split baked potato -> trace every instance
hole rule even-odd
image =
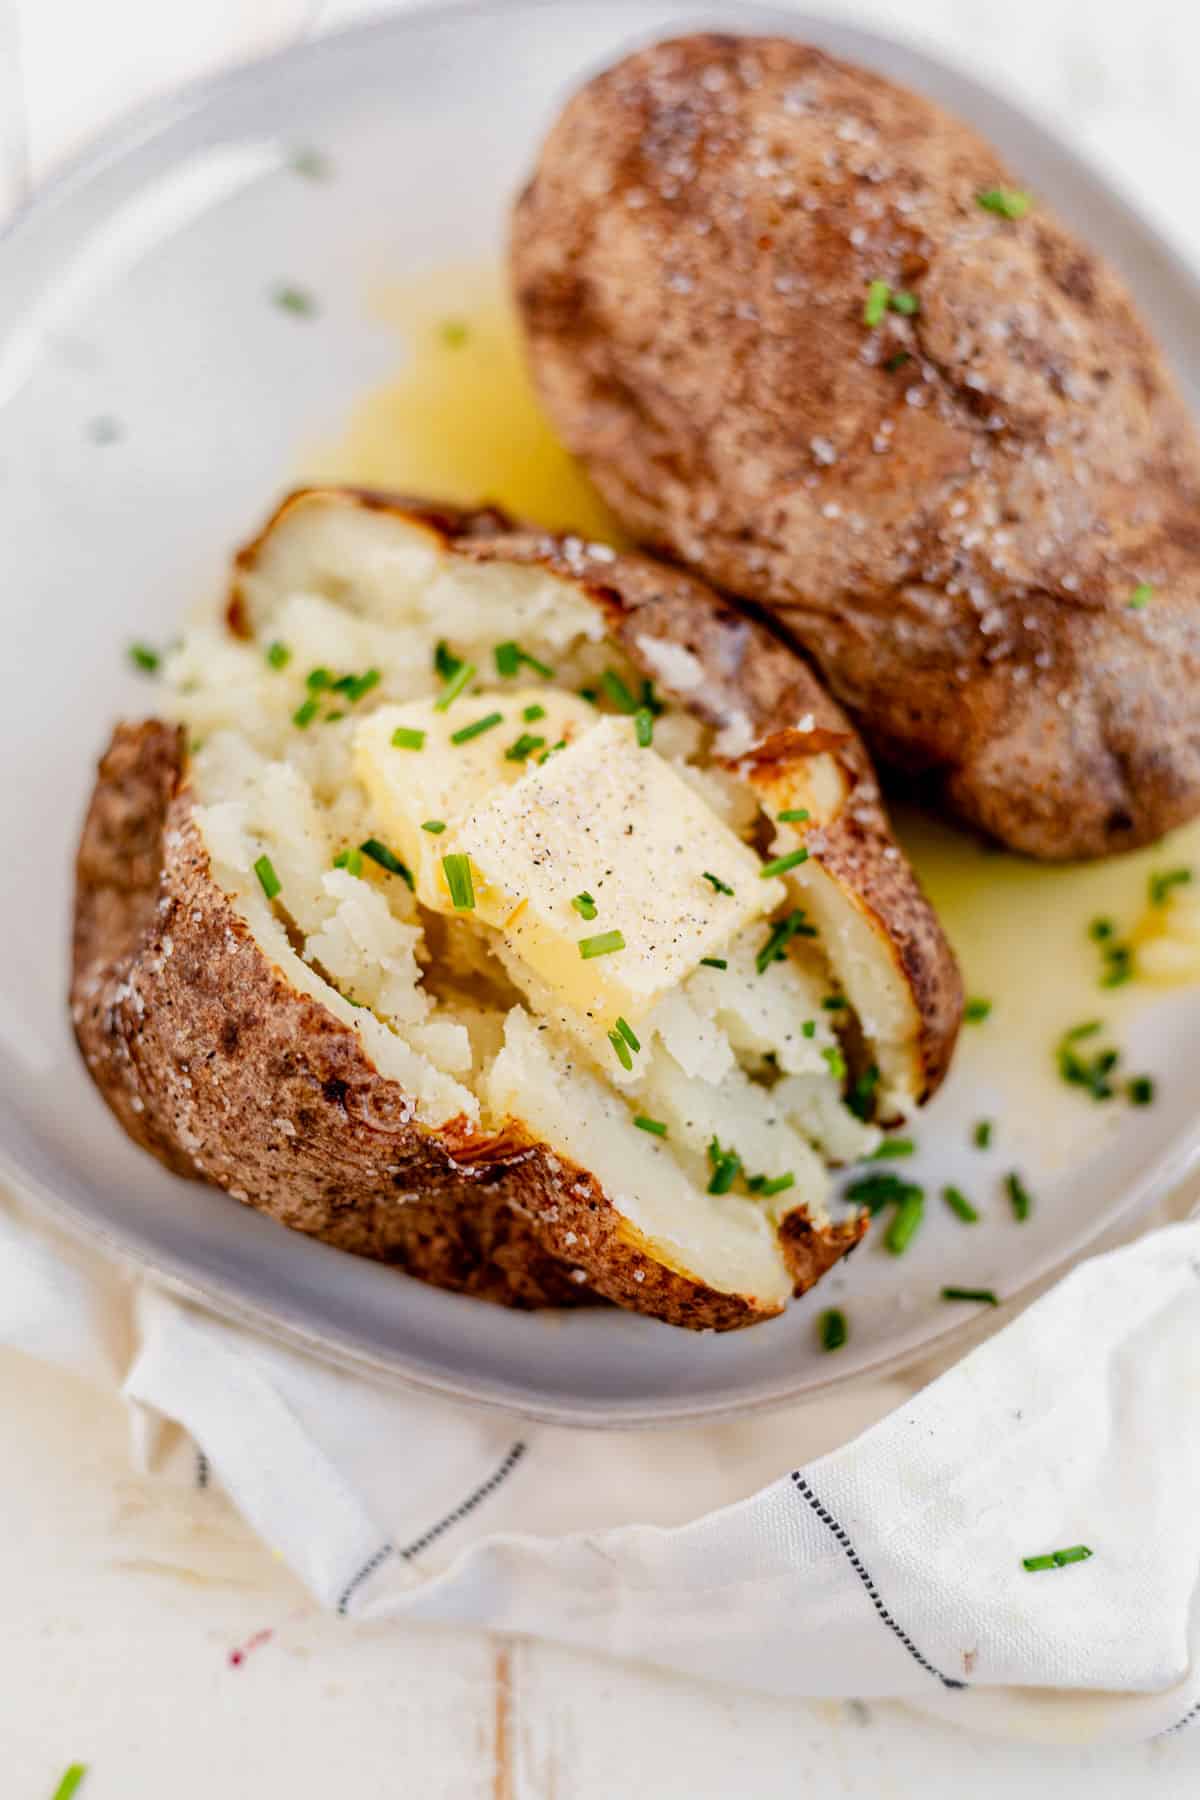
[[[928,100],[798,42],[699,34],[637,52],[588,83],[562,111],[514,213],[511,272],[533,372],[552,420],[628,530],[730,592],[768,606],[810,653],[879,756],[919,778],[954,812],[1013,848],[1041,858],[1094,857],[1145,843],[1200,811],[1200,444],[1160,353],[1112,270],[1021,186],[988,143]]]
[[[78,856],[72,1007],[77,1036],[93,1078],[128,1134],[177,1172],[209,1181],[290,1226],[447,1287],[531,1307],[602,1299],[682,1325],[731,1329],[775,1314],[859,1240],[866,1221],[827,1214],[828,1166],[866,1153],[942,1080],[958,1029],[962,989],[950,950],[891,834],[862,745],[801,657],[689,575],[598,546],[516,530],[497,513],[462,514],[359,490],[315,489],[293,494],[239,559],[227,608],[193,625],[167,664],[160,718],[120,726],[101,766]]]

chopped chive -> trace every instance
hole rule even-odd
[[[266,898],[271,902],[281,891],[281,884],[270,858],[264,853],[253,864],[254,871],[258,878]]]
[[[292,653],[289,647],[281,641],[275,639],[267,648],[265,652],[265,658],[268,664],[272,669],[281,670],[290,662]]]
[[[435,672],[443,682],[450,680],[464,666],[463,660],[452,652],[445,640],[440,640],[436,645],[433,658]]]
[[[1156,907],[1162,907],[1175,887],[1187,885],[1192,882],[1193,874],[1190,868],[1181,867],[1155,873],[1150,876],[1148,888],[1150,904]]]
[[[840,1048],[833,1046],[829,1046],[822,1049],[821,1053],[835,1079],[840,1080],[845,1078],[847,1071],[845,1060]]]
[[[1058,1568],[1090,1559],[1094,1554],[1090,1547],[1080,1544],[1049,1553],[1022,1558],[1022,1568],[1029,1572],[1037,1572],[1053,1568]]]
[[[314,296],[307,290],[292,284],[281,283],[276,285],[272,291],[271,298],[277,307],[296,316],[313,316],[317,310],[317,306]]]
[[[306,677],[306,686],[312,693],[319,693],[331,685],[333,678],[330,671],[324,667],[320,666],[310,670]]]
[[[848,1185],[843,1196],[853,1204],[865,1206],[873,1215],[887,1205],[902,1203],[909,1191],[909,1184],[894,1172],[878,1170],[859,1177]]]
[[[876,1064],[872,1064],[856,1078],[846,1102],[847,1107],[856,1117],[865,1122],[873,1111],[875,1094],[880,1082],[880,1071]]]
[[[702,878],[709,883],[715,893],[733,897],[734,889],[711,872],[703,871]]]
[[[725,971],[728,967],[727,959],[716,957],[704,957],[700,959],[701,965]]]
[[[942,1190],[942,1198],[953,1213],[964,1223],[976,1223],[980,1217],[978,1211],[958,1188],[952,1185],[947,1185]]]
[[[391,850],[378,839],[371,836],[360,845],[361,852],[390,873],[396,875],[406,882],[411,891],[414,887],[413,877],[406,865],[397,858]]]
[[[598,700],[598,691],[595,687],[586,686],[579,689],[579,696],[590,704],[595,705]]]
[[[345,711],[335,710],[326,714],[322,722],[327,723],[340,721],[346,717]]]
[[[352,876],[359,877],[362,873],[362,853],[358,847],[347,847],[338,853],[333,860],[333,868],[338,869],[343,869]]]
[[[795,1174],[789,1171],[776,1177],[757,1176],[748,1181],[749,1190],[755,1195],[768,1197],[790,1189],[795,1183]]]
[[[313,147],[305,146],[295,150],[289,159],[288,166],[292,172],[306,179],[318,181],[328,179],[332,171],[330,159],[321,151]]]
[[[450,738],[451,744],[460,745],[494,728],[503,722],[503,715],[497,711],[478,719],[452,733]]]
[[[998,1306],[1000,1301],[991,1289],[977,1289],[954,1286],[946,1286],[941,1289],[941,1297],[944,1301],[976,1303]]]
[[[1101,1020],[1085,1021],[1065,1033],[1057,1046],[1056,1058],[1059,1075],[1064,1082],[1084,1088],[1095,1101],[1106,1101],[1113,1097],[1115,1089],[1110,1078],[1119,1061],[1119,1052],[1111,1048],[1102,1048],[1089,1057],[1080,1054],[1075,1045],[1104,1029]]]
[[[606,1034],[621,1065],[628,1071],[632,1071],[633,1065],[632,1057],[629,1047],[622,1036],[618,1031],[614,1030]]]
[[[332,684],[334,691],[343,692],[351,704],[356,704],[382,680],[380,669],[370,668],[361,674],[344,676]]]
[[[844,1346],[848,1338],[848,1328],[844,1313],[838,1309],[832,1308],[822,1312],[818,1319],[818,1334],[822,1349],[827,1352],[833,1352]]]
[[[440,324],[438,333],[441,343],[448,348],[461,348],[469,339],[469,328],[463,320],[450,318],[445,320]]]
[[[809,822],[810,814],[806,808],[782,810],[777,816],[778,821],[784,823],[800,823]]]
[[[78,1790],[87,1772],[87,1765],[80,1763],[73,1763],[65,1771],[53,1796],[53,1800],[71,1800]]]
[[[592,896],[586,890],[571,898],[570,904],[584,920],[593,920],[597,915],[597,908]]]
[[[304,729],[308,727],[316,716],[319,710],[320,704],[319,698],[315,695],[310,695],[292,715],[292,722],[297,728]]]
[[[539,756],[537,760],[539,766],[544,765],[552,755],[567,748],[565,739],[559,739],[556,743],[552,745]]]
[[[889,1137],[884,1139],[868,1159],[874,1161],[903,1159],[915,1154],[916,1147],[913,1139]]]
[[[393,731],[390,742],[393,747],[414,750],[421,750],[424,746],[426,738],[426,732],[422,729],[403,726],[399,726]]]
[[[783,874],[807,861],[810,854],[807,848],[801,847],[763,864],[759,870],[760,878],[767,879]]]
[[[650,1134],[660,1137],[666,1137],[668,1133],[668,1126],[663,1122],[641,1115],[636,1115],[633,1121],[635,1127]]]
[[[639,706],[634,716],[636,740],[640,747],[650,747],[653,739],[654,715],[650,708]]]
[[[918,313],[920,306],[919,297],[912,293],[904,290],[899,290],[891,294],[889,304],[892,310],[904,316],[912,316]]]
[[[524,708],[522,715],[523,721],[527,723],[533,723],[546,717],[546,710],[542,705],[535,703]]]
[[[885,1239],[886,1248],[893,1255],[901,1255],[906,1251],[922,1222],[924,1213],[924,1192],[919,1186],[907,1185],[904,1194],[887,1232]]]
[[[773,962],[784,959],[786,948],[792,939],[799,936],[815,938],[817,934],[816,929],[808,924],[802,909],[795,909],[772,926],[767,939],[756,955],[756,970],[761,976]]]
[[[977,1023],[982,1022],[988,1018],[992,1010],[992,1002],[987,999],[977,997],[967,998],[964,1008],[964,1021],[971,1023]]]
[[[461,662],[447,679],[443,688],[435,703],[435,710],[446,711],[454,700],[459,697],[477,673],[476,666],[468,662]]]
[[[975,1147],[981,1150],[986,1150],[991,1146],[993,1131],[993,1122],[987,1119],[977,1121],[973,1131],[973,1142]]]
[[[863,323],[868,327],[873,329],[881,323],[887,310],[891,291],[889,283],[881,279],[874,279],[869,284],[863,311]]]
[[[1131,1079],[1127,1086],[1127,1094],[1131,1104],[1138,1106],[1145,1106],[1153,1103],[1155,1096],[1155,1086],[1152,1078],[1145,1076],[1139,1076]]]
[[[886,372],[895,372],[906,364],[912,358],[907,350],[900,350],[887,358],[883,366]]]
[[[730,1191],[741,1170],[741,1160],[736,1151],[723,1149],[715,1136],[709,1143],[707,1152],[713,1172],[706,1191],[713,1195],[721,1195]]]
[[[432,835],[440,835],[445,831],[446,827],[445,822],[437,819],[430,819],[422,823],[421,829]]]
[[[461,853],[449,853],[442,858],[442,866],[453,907],[457,910],[472,910],[475,906],[475,896],[469,856]]]
[[[1103,1029],[1103,1021],[1094,1019],[1076,1025],[1065,1032],[1062,1041],[1068,1043],[1080,1041],[1095,1035]]]
[[[534,752],[544,747],[546,742],[545,737],[522,733],[518,738],[505,752],[505,760],[522,764]]]
[[[1032,1210],[1032,1198],[1019,1175],[1015,1172],[1010,1172],[1005,1179],[1005,1187],[1009,1197],[1014,1217],[1019,1222],[1024,1222],[1029,1218]]]
[[[625,940],[622,932],[618,928],[578,941],[580,957],[584,960],[590,960],[625,948]]]
[[[1099,917],[1091,921],[1088,929],[1090,938],[1097,942],[1104,942],[1112,938],[1115,932],[1114,922],[1110,918]]]
[[[638,702],[623,679],[613,669],[606,669],[601,676],[601,683],[607,695],[620,712],[633,716],[638,711]]]
[[[129,646],[128,654],[131,662],[139,671],[148,674],[154,674],[159,670],[161,663],[161,656],[159,652],[144,643],[136,642]]]
[[[507,641],[496,646],[493,653],[498,674],[507,679],[516,675],[523,664],[531,668],[545,679],[551,679],[554,671],[524,650],[515,641]]]
[[[845,1010],[848,1006],[848,1002],[845,996],[837,994],[831,994],[824,997],[822,1001],[822,1006],[825,1011],[838,1012]]]
[[[815,1037],[816,1029],[816,1021],[812,1019],[803,1022],[801,1029],[803,1036],[807,1039],[811,1039]]]
[[[993,186],[976,194],[977,203],[981,208],[1010,220],[1019,220],[1027,214],[1032,203],[1031,196],[1025,191]]]
[[[1154,590],[1151,584],[1145,583],[1140,583],[1134,589],[1127,602],[1128,610],[1143,610],[1153,598]]]
[[[1109,944],[1103,948],[1103,970],[1099,984],[1105,988],[1112,988],[1122,985],[1131,980],[1134,972],[1133,948],[1126,944]]]
[[[621,1016],[616,1021],[616,1029],[633,1052],[640,1052],[640,1041],[627,1021]]]

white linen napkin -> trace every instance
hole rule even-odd
[[[895,1697],[973,1729],[1071,1743],[1137,1739],[1179,1729],[1200,1713],[1200,1222],[1175,1223],[1084,1264],[951,1369],[915,1394],[909,1379],[858,1386],[820,1403],[726,1424],[605,1433],[528,1424],[438,1401],[331,1367],[215,1318],[92,1256],[12,1201],[0,1206],[0,1341],[121,1388],[130,1406],[139,1461],[201,1484],[216,1481],[325,1606],[355,1618],[439,1621],[544,1637],[786,1697]],[[1082,1544],[1090,1558],[1029,1572],[1022,1559]]]

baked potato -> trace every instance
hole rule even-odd
[[[950,950],[891,834],[862,744],[801,657],[689,575],[599,546],[517,530],[495,512],[464,514],[358,490],[314,489],[292,495],[238,560],[228,605],[192,626],[166,666],[160,718],[120,726],[101,766],[78,857],[72,1008],[78,1040],[94,1080],[127,1133],[176,1172],[208,1180],[287,1225],[437,1284],[525,1306],[605,1300],[685,1326],[730,1329],[773,1315],[859,1240],[866,1221],[828,1216],[828,1165],[864,1155],[942,1080],[960,1021],[961,985]]]
[[[1012,848],[1043,859],[1094,857],[1145,843],[1200,811],[1200,444],[1170,373],[1123,287],[1103,261],[1026,192],[989,144],[934,103],[798,42],[699,34],[637,52],[588,83],[561,112],[514,212],[511,273],[533,373],[550,417],[628,530],[722,588],[768,607],[811,655],[880,758],[906,772],[948,809]]]

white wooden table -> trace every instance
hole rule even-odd
[[[419,1795],[434,1800],[630,1800],[743,1795],[990,1797],[1055,1792],[1060,1800],[1181,1799],[1200,1793],[1200,1733],[1121,1752],[1045,1751],[972,1739],[887,1705],[782,1705],[532,1644],[506,1646],[476,1635],[359,1627],[316,1613],[292,1577],[215,1494],[183,1494],[130,1474],[125,1418],[116,1401],[10,1353],[0,1356],[0,1792],[5,1800],[48,1800],[61,1769],[76,1757],[92,1766],[81,1800],[200,1800],[201,1796]],[[930,41],[1057,119],[1200,258],[1200,11],[1177,0],[1008,0],[873,0],[845,9]],[[131,0],[0,0],[0,214],[105,120],[154,91],[290,37],[343,22],[366,7],[329,0],[210,0],[190,8]]]

